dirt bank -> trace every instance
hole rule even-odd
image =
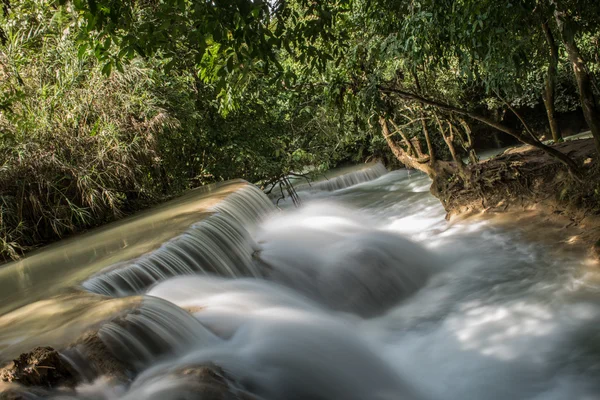
[[[529,146],[523,146],[509,149],[500,155],[468,167],[467,172],[468,178],[467,183],[456,177],[436,178],[431,189],[432,193],[441,200],[451,220],[460,219],[481,213],[490,214],[504,213],[506,218],[520,221],[525,231],[534,226],[547,232],[544,240],[553,241],[564,247],[574,246],[587,248],[594,259],[600,260],[600,166],[592,139],[581,139],[558,144],[553,146],[574,159],[580,167],[582,178],[576,179],[569,175],[562,165],[541,151]]]

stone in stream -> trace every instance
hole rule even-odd
[[[74,386],[77,381],[77,374],[72,366],[54,349],[50,347],[36,347],[32,351],[22,354],[16,359],[0,370],[0,380],[7,382],[14,382],[26,386],[56,387],[57,386]]]
[[[81,382],[81,377],[64,357],[51,347],[39,347],[23,354],[0,371],[0,378],[4,383],[0,385],[0,400],[24,400],[44,398],[60,395],[70,398],[77,395],[73,388]],[[210,364],[208,365],[188,366],[156,378],[149,382],[133,383],[127,394],[128,398],[160,399],[173,397],[186,399],[190,398],[208,400],[252,400],[257,398],[235,388],[234,381],[218,366]],[[113,357],[95,335],[88,335],[80,341],[79,346],[86,346],[90,349],[85,351],[94,367],[102,369],[110,377],[124,377],[124,371],[120,368],[127,368]],[[162,384],[169,381],[178,383],[174,385]]]
[[[226,398],[222,395],[227,392],[228,386],[224,377],[225,375],[224,371],[220,368],[215,366],[200,366],[202,367],[188,368],[181,371],[178,375],[189,378],[198,385],[198,391],[202,394],[201,398],[207,397],[208,398]]]
[[[74,343],[61,352],[75,367],[82,380],[92,381],[99,376],[106,376],[121,382],[126,382],[130,380],[133,368],[126,363],[116,358],[109,350],[99,337],[97,332],[92,331],[85,334]]]
[[[28,388],[21,386],[17,384],[7,383],[0,382],[0,400],[38,400],[47,398],[49,393],[45,390],[37,388]]]
[[[173,370],[163,375],[153,376],[133,384],[128,396],[132,398],[143,398],[147,400],[158,400],[175,398],[180,399],[225,400],[259,400],[259,398],[249,394],[245,391],[238,388],[233,379],[221,368],[212,364],[206,365],[192,365]]]

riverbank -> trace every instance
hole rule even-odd
[[[534,225],[538,236],[545,236],[544,241],[553,240],[557,245],[567,247],[585,247],[596,261],[600,259],[600,168],[592,139],[581,139],[558,144],[552,146],[573,158],[581,168],[582,179],[578,181],[568,174],[561,164],[529,145],[509,149],[497,156],[466,167],[469,178],[467,185],[458,179],[436,179],[432,186],[432,193],[439,198],[447,212],[447,218],[451,220],[461,219],[480,214],[490,215],[497,214],[505,214],[504,218],[522,220],[524,230]],[[549,235],[539,235],[540,229]]]

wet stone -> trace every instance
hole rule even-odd
[[[105,376],[110,377],[122,382],[130,381],[133,368],[115,357],[101,340],[96,332],[89,332],[81,337],[73,344],[62,352],[70,361],[84,380],[91,381],[100,376]]]
[[[147,381],[134,383],[135,389],[127,395],[134,397],[143,397],[147,400],[178,399],[227,400],[258,400],[260,399],[239,387],[235,381],[221,368],[211,364],[206,365],[192,365],[173,370],[164,375],[150,377]]]
[[[73,386],[76,382],[76,373],[71,366],[57,351],[50,347],[38,347],[27,353],[22,354],[17,358],[0,370],[0,380],[6,382],[12,382],[27,386],[51,387],[64,386]]]

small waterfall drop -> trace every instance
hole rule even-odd
[[[382,163],[378,162],[374,164],[368,164],[358,169],[355,167],[348,171],[343,170],[337,175],[328,178],[326,172],[325,179],[314,182],[309,185],[308,183],[303,183],[296,186],[296,190],[321,191],[333,191],[343,189],[362,183],[376,179],[388,173],[386,168]]]
[[[141,292],[150,285],[173,276],[195,274],[214,274],[219,276],[236,277],[246,276],[261,277],[263,273],[257,269],[251,257],[257,248],[248,231],[268,214],[274,210],[274,206],[256,186],[249,185],[236,191],[208,210],[215,213],[194,224],[183,234],[169,241],[156,250],[137,259],[109,267],[85,281],[82,285],[87,291],[110,296],[123,296]]]
[[[248,229],[255,225],[268,215],[275,211],[275,207],[266,195],[254,185],[249,184],[241,189],[234,192],[222,201],[211,207],[209,211],[225,214],[227,215],[241,226]]]
[[[162,299],[151,297],[145,297],[142,303],[135,311],[108,323],[101,327],[98,333],[100,338],[115,357],[140,369],[148,366],[162,357],[171,357],[182,354],[193,346],[215,346],[220,342],[219,338],[213,334],[188,312]]]
[[[161,380],[173,372],[192,366],[213,363],[221,367],[259,398],[300,400],[309,399],[388,400],[399,399],[414,400],[423,398],[389,366],[359,334],[360,330],[351,318],[346,321],[338,319],[315,303],[292,290],[269,282],[249,279],[228,279],[204,276],[173,278],[157,285],[148,294],[157,297],[139,313],[127,318],[125,322],[112,323],[101,330],[103,340],[113,352],[146,363],[156,360],[167,348],[171,348],[170,356],[139,375],[130,388],[135,390]],[[173,308],[175,304],[180,307],[195,310],[196,321],[189,314],[185,315]],[[171,378],[172,389],[177,392],[178,380]],[[181,390],[185,390],[187,382],[180,380]],[[210,333],[214,328],[220,339]]]

